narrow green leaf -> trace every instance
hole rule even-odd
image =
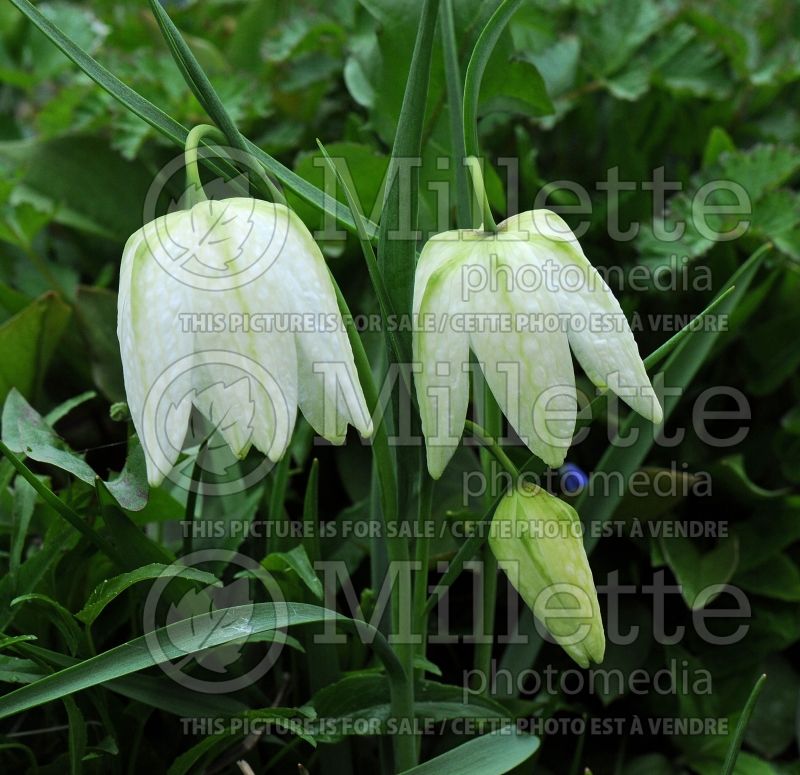
[[[234,698],[221,695],[211,696],[186,688],[175,682],[165,682],[162,677],[153,675],[138,675],[134,674],[108,682],[103,686],[120,695],[177,716],[231,716],[243,712],[248,706]],[[25,643],[16,650],[37,662],[47,664],[54,668],[64,669],[80,664],[80,660],[42,647]],[[36,680],[41,676],[38,672],[32,680]]]
[[[447,94],[449,109],[452,157],[456,167],[455,172],[457,203],[457,220],[459,228],[470,228],[470,195],[464,162],[467,157],[464,128],[463,83],[458,54],[458,43],[456,37],[453,6],[453,0],[442,0],[440,10],[440,20],[443,48]]]
[[[387,175],[387,189],[380,225],[378,254],[381,268],[395,311],[401,315],[410,313],[416,257],[416,232],[418,217],[418,193],[419,167],[415,165],[420,158],[423,127],[428,90],[434,33],[439,0],[423,0],[413,53]],[[402,174],[400,169],[402,164],[410,164],[408,175]],[[410,334],[405,334],[400,338],[410,340]],[[405,341],[404,348],[410,350],[409,342]]]
[[[171,564],[175,558],[167,549],[147,536],[111,499],[103,482],[97,477],[96,484],[101,513],[107,529],[112,538],[124,570],[132,570],[151,563]]]
[[[441,596],[457,578],[463,569],[465,563],[472,559],[480,550],[488,536],[488,524],[491,520],[497,507],[506,492],[502,492],[495,499],[476,523],[473,535],[463,542],[450,562],[446,571],[432,592],[425,605],[424,612],[426,616],[431,612]]]
[[[732,285],[716,296],[696,318],[681,329],[644,359],[644,365],[649,370],[653,368],[675,349],[683,340],[695,330],[702,329],[704,320],[713,314],[736,288]]]
[[[401,350],[402,346],[389,323],[395,319],[395,311],[391,297],[387,288],[377,260],[367,228],[367,221],[357,197],[319,139],[316,141],[325,160],[336,176],[345,194],[349,208],[355,219],[356,223],[358,236],[370,279],[376,294],[384,322],[384,327],[394,354],[394,359],[400,363],[411,362],[410,354]]]
[[[187,654],[242,640],[243,634],[241,623],[246,622],[249,636],[295,625],[334,620],[341,626],[372,637],[372,646],[384,665],[391,680],[404,681],[403,670],[384,637],[368,624],[347,619],[333,611],[315,606],[296,603],[277,604],[262,603],[238,606],[218,610],[220,616],[210,623],[207,615],[191,617],[125,643],[101,654],[22,687],[0,698],[0,719],[100,684],[129,675],[157,664],[158,660],[149,645],[156,639],[161,653],[165,659],[180,659]],[[231,623],[220,626],[219,621]]]
[[[757,680],[743,709],[737,724],[736,729],[725,759],[722,770],[721,775],[733,775],[737,759],[739,754],[746,729],[754,708],[767,678],[766,674],[762,674]]]
[[[12,532],[11,545],[9,553],[9,574],[14,576],[19,568],[29,525],[34,511],[36,499],[36,492],[23,477],[16,477],[13,490],[12,525]]]
[[[249,155],[247,143],[228,113],[206,74],[182,36],[158,0],[150,0],[151,9],[163,34],[174,59],[187,83],[205,110],[233,147]],[[251,174],[251,181],[262,193],[274,201],[286,204],[283,196],[266,176],[253,180]]]
[[[31,603],[39,604],[46,612],[46,616],[62,635],[70,652],[75,654],[81,638],[81,633],[71,613],[57,601],[46,595],[38,593],[27,593],[14,598],[8,606],[12,608],[23,603]]]
[[[92,592],[81,610],[76,614],[76,618],[90,626],[109,603],[130,587],[141,582],[154,579],[178,576],[212,586],[221,586],[221,582],[212,574],[190,567],[184,567],[174,564],[152,563],[137,568],[132,571],[107,579],[100,583]]]
[[[466,742],[450,751],[402,773],[402,775],[503,775],[531,757],[538,750],[540,742],[537,737],[519,733],[512,727],[502,729]]]
[[[318,502],[319,462],[316,457],[312,462],[306,486],[303,510],[303,522],[304,526],[303,539],[303,544],[306,548],[306,552],[312,564],[321,559],[321,555],[319,543],[319,523]]]
[[[463,122],[465,137],[466,155],[480,157],[477,127],[478,107],[481,83],[487,64],[504,29],[513,15],[522,4],[522,0],[503,0],[483,29],[475,45],[467,67],[464,89],[464,117]]]
[[[60,404],[44,416],[45,421],[51,426],[54,426],[57,422],[79,406],[95,398],[97,395],[96,391],[90,390],[82,393]]]
[[[69,728],[69,751],[70,771],[71,775],[80,775],[83,771],[83,760],[86,748],[87,740],[86,724],[83,715],[74,700],[70,697],[65,697],[64,702],[67,713]]]

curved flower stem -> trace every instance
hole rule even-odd
[[[480,221],[479,228],[486,232],[496,232],[497,228],[486,193],[483,176],[480,163],[476,157],[470,156],[465,159],[465,164],[470,174],[475,198],[480,216]]]
[[[465,420],[465,429],[470,431],[473,437],[477,439],[483,447],[491,453],[500,464],[512,477],[515,481],[519,476],[520,472],[514,464],[485,428],[470,420]]]
[[[187,192],[190,206],[207,200],[203,189],[198,167],[198,151],[200,143],[204,137],[211,135],[220,143],[227,143],[228,139],[222,131],[213,125],[201,124],[196,126],[188,133],[185,144],[184,156],[186,168]],[[254,158],[251,171],[255,173],[268,189],[274,202],[286,206],[286,200],[282,193],[274,184],[264,170],[262,164]]]
[[[187,194],[190,206],[207,200],[203,188],[198,167],[198,147],[204,137],[213,136],[218,142],[226,142],[225,135],[213,125],[201,124],[192,128],[186,139],[184,153],[186,173]]]

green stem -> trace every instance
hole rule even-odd
[[[468,182],[465,166],[466,150],[464,129],[463,84],[458,57],[458,47],[456,37],[453,8],[453,0],[442,0],[440,8],[440,18],[443,46],[446,84],[449,107],[452,153],[456,166],[455,172],[457,200],[457,221],[459,228],[468,228],[470,224],[470,206]]]
[[[342,316],[353,353],[355,366],[374,425],[372,440],[372,452],[381,490],[381,509],[384,521],[387,549],[390,561],[398,571],[396,586],[392,591],[392,629],[398,640],[394,647],[399,662],[406,677],[401,692],[399,687],[393,705],[399,718],[407,719],[409,724],[413,724],[414,712],[413,660],[414,651],[410,632],[401,632],[402,606],[411,588],[411,575],[408,547],[405,537],[396,529],[399,518],[399,502],[394,462],[383,415],[377,412],[378,404],[378,394],[368,359],[348,306],[334,277],[331,275],[340,312]],[[399,772],[412,768],[417,760],[416,740],[414,735],[401,733],[395,737],[396,767]]]
[[[465,164],[470,174],[474,194],[475,202],[477,206],[477,217],[473,220],[473,225],[477,228],[485,232],[495,233],[497,229],[485,189],[484,180],[480,162],[475,156],[466,157]]]
[[[187,195],[189,207],[207,200],[203,188],[198,166],[198,147],[203,138],[209,136],[215,137],[217,141],[226,142],[226,137],[221,131],[212,125],[204,124],[199,124],[189,132],[185,142],[184,155],[186,173]]]
[[[414,587],[413,612],[414,632],[420,634],[422,640],[418,646],[418,654],[424,659],[426,652],[428,615],[426,611],[430,540],[428,534],[428,530],[432,517],[431,510],[432,506],[433,480],[428,474],[423,460],[420,469],[420,478],[418,512],[416,543],[415,548],[415,562],[419,567]],[[421,670],[420,676],[425,672]]]
[[[473,437],[479,441],[483,448],[493,455],[497,461],[515,480],[519,477],[519,471],[515,465],[492,437],[487,429],[472,421],[466,419],[465,424],[465,429],[470,431]]]
[[[489,546],[485,544],[482,548],[482,601],[481,640],[476,644],[475,657],[475,667],[485,678],[483,685],[488,693],[491,686],[491,663],[496,606],[497,582],[497,562]],[[517,469],[495,441],[502,433],[502,415],[498,405],[485,380],[483,380],[483,397],[482,408],[484,428],[477,427],[472,423],[473,433],[477,430],[481,439],[491,444],[484,444],[484,451],[481,457],[483,471],[486,483],[493,480],[491,468],[492,462],[488,453],[494,456],[516,480]],[[492,495],[487,486],[486,500],[488,505],[491,501]]]
[[[4,442],[0,441],[0,453],[6,457],[17,471],[36,491],[47,505],[51,507],[77,530],[92,542],[117,565],[122,568],[126,568],[126,564],[114,546],[85,522],[82,517],[65,503],[38,478],[14,453]]]

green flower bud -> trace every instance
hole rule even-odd
[[[513,489],[503,498],[494,515],[489,540],[490,547],[498,562],[533,613],[553,637],[578,664],[585,668],[591,662],[602,663],[605,649],[605,638],[595,586],[582,539],[582,526],[578,515],[571,506],[536,486],[524,484]]]

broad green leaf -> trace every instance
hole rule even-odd
[[[690,538],[677,537],[661,538],[660,545],[668,564],[675,574],[681,587],[681,593],[687,605],[694,609],[705,607],[721,592],[721,588],[730,581],[737,567],[739,559],[739,544],[736,538],[721,539],[712,551],[705,553],[701,553]],[[702,592],[712,586],[720,586],[714,594]]]
[[[26,173],[14,193],[16,203],[26,202],[45,212],[51,212],[55,222],[86,232],[123,242],[142,225],[142,206],[151,182],[151,176],[143,166],[124,159],[99,138],[72,135],[43,142],[28,140],[0,144],[0,159],[11,160],[25,167]]]
[[[608,77],[624,66],[629,59],[668,19],[665,9],[653,0],[606,0],[590,14],[582,14],[579,27],[584,48],[585,63],[596,76]]]
[[[29,398],[38,390],[52,356],[70,318],[70,309],[55,293],[46,293],[0,325],[0,350],[4,355],[0,367],[0,400],[4,400],[14,387]]]
[[[749,593],[789,602],[800,602],[800,568],[794,560],[784,553],[770,558],[766,563],[734,576],[732,583]]]
[[[12,389],[3,408],[3,439],[13,451],[36,461],[56,466],[90,485],[94,485],[98,478],[93,469],[79,456],[72,451],[40,414],[30,406],[16,389]],[[129,454],[122,472],[116,479],[106,483],[106,487],[123,507],[130,510],[141,510],[147,502],[147,488],[144,457],[138,440],[133,439],[129,446]]]
[[[80,457],[71,451],[66,444],[45,421],[40,414],[33,409],[16,389],[12,389],[3,407],[3,440],[15,452],[37,461],[55,466],[69,473],[88,484],[93,484],[97,476],[93,469]]]
[[[741,547],[748,547],[740,555],[739,572],[748,571],[771,560],[792,544],[800,539],[800,498],[792,495],[771,506],[769,520],[770,529],[765,531],[762,511],[757,510],[750,519],[733,523],[730,527],[730,535],[737,538]]]
[[[139,440],[137,436],[132,436],[128,442],[128,455],[123,470],[117,477],[106,482],[106,487],[123,509],[131,511],[139,511],[146,506],[148,498],[148,488],[144,453]]]

